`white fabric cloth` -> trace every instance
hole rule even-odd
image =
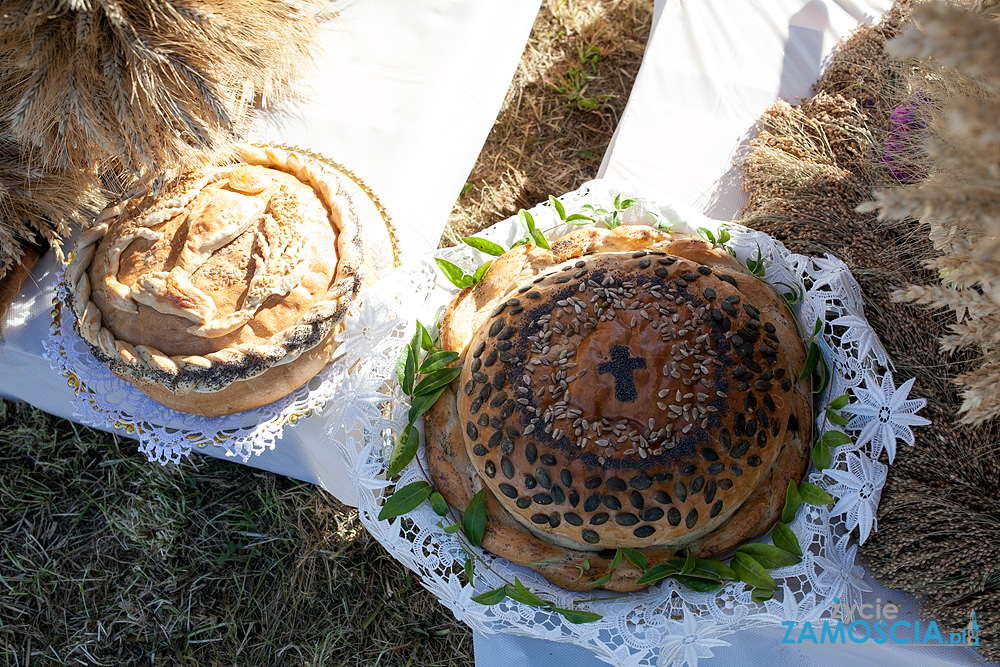
[[[478,156],[502,104],[536,16],[541,0],[508,0],[498,3],[469,0],[364,0],[350,3],[324,30],[323,46],[315,77],[306,85],[311,100],[293,116],[285,115],[256,129],[253,138],[309,147],[350,168],[375,191],[396,223],[405,253],[436,248],[450,212]]]
[[[729,645],[712,648],[713,656],[699,661],[700,665],[712,667],[751,667],[762,665],[769,667],[842,667],[846,665],[861,667],[896,667],[900,665],[912,665],[922,667],[952,667],[976,664],[986,666],[993,663],[977,662],[979,656],[973,648],[958,646],[924,646],[892,644],[835,644],[815,645],[806,641],[801,644],[782,643],[799,639],[801,629],[797,629],[785,640],[786,627],[777,626],[749,628],[724,638]],[[474,637],[475,661],[477,667],[600,667],[606,666],[585,648],[548,641],[505,634],[486,636],[477,633]],[[865,595],[865,602],[879,600],[884,604],[892,603],[900,607],[897,619],[913,624],[920,617],[913,597],[888,589],[868,578],[873,590]],[[904,639],[912,636],[912,630],[901,629],[898,636]],[[819,636],[821,625],[812,623]],[[941,628],[942,634],[951,628]]]
[[[836,43],[862,22],[872,23],[891,6],[891,0],[668,0],[659,13],[628,103],[599,172],[598,176],[627,180],[653,187],[719,220],[733,220],[746,200],[741,188],[739,170],[731,163],[753,137],[755,120],[780,97],[791,102],[807,97]]]
[[[780,97],[792,102],[808,96],[837,42],[861,22],[872,23],[891,6],[891,0],[656,0],[653,30],[631,96],[598,175],[629,180],[668,194],[671,199],[719,220],[735,219],[746,200],[733,158],[745,151],[757,118]],[[794,645],[782,644],[785,627],[749,628],[724,638],[730,645],[711,648],[713,656],[687,665],[707,664],[716,667],[743,667],[747,665],[839,667],[844,664],[882,666],[910,664],[932,666],[969,665],[980,660],[974,648],[901,645]],[[475,634],[476,667],[594,667],[605,664],[584,648],[506,634],[486,636]],[[868,575],[863,579],[872,590],[863,594],[863,603],[891,602],[900,606],[900,618],[911,622],[919,617],[914,597],[886,589]]]
[[[279,121],[257,126],[251,139],[304,146],[349,168],[373,189],[392,218],[404,253],[418,253],[436,247],[449,213],[485,141],[503,101],[539,7],[540,0],[510,0],[501,4],[468,0],[367,0],[348,4],[334,21],[323,27],[322,47],[314,77],[304,85],[312,101]],[[39,262],[0,328],[0,396],[27,401],[52,414],[72,419],[71,390],[65,378],[53,372],[43,357],[42,341],[48,335],[55,274],[51,252]],[[326,419],[316,415],[287,428],[274,449],[249,459],[248,465],[318,484],[347,504],[356,503],[354,489],[328,440]],[[225,450],[205,451],[220,457]]]

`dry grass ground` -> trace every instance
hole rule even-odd
[[[595,177],[629,94],[640,63],[651,24],[653,0],[545,0],[501,112],[449,220],[441,241],[441,246],[455,245],[461,238],[547,199],[548,194],[560,195]]]
[[[0,418],[0,665],[423,665],[472,665],[472,636],[362,529],[355,512],[316,487],[230,463],[198,457],[167,468],[145,462],[133,442],[77,426],[22,405],[1,403]],[[554,194],[567,191],[594,176],[628,96],[648,33],[653,0],[546,0],[503,110],[448,224],[444,244]]]

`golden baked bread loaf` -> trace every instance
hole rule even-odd
[[[365,239],[356,214],[338,190],[338,179],[319,162],[282,149],[244,146],[238,163],[209,167],[184,176],[157,199],[137,193],[105,211],[78,242],[67,273],[68,299],[78,333],[89,343],[94,354],[115,373],[167,407],[203,416],[217,416],[261,406],[280,398],[308,381],[328,362],[335,346],[332,337],[362,287],[376,278],[365,262]]]
[[[428,459],[435,484],[452,504],[463,509],[479,488],[486,488],[490,525],[482,543],[486,549],[534,569],[561,586],[580,590],[604,574],[617,546],[642,550],[652,565],[690,549],[699,557],[718,555],[769,529],[780,513],[788,480],[801,478],[807,466],[811,424],[811,383],[799,381],[806,353],[791,314],[779,296],[722,249],[697,238],[640,227],[580,230],[553,242],[551,252],[529,244],[516,247],[495,261],[482,282],[461,292],[448,306],[441,327],[441,347],[459,352],[463,371],[426,417]],[[623,566],[606,588],[634,590],[639,570]],[[592,569],[583,574],[575,565],[588,559]]]

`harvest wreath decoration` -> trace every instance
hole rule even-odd
[[[436,337],[421,324],[401,355],[397,376],[406,422],[388,458],[388,467],[370,517],[362,494],[362,520],[393,554],[430,579],[424,582],[461,618],[482,631],[504,630],[585,644],[606,658],[615,651],[652,655],[663,649],[663,642],[648,634],[650,624],[669,625],[692,612],[722,624],[764,622],[766,615],[728,616],[734,607],[793,609],[802,614],[837,595],[847,600],[860,584],[852,573],[855,547],[849,545],[849,532],[857,528],[863,542],[875,527],[874,512],[886,466],[868,458],[865,451],[895,453],[895,436],[926,420],[913,414],[923,402],[906,400],[910,382],[896,390],[877,339],[865,332],[863,315],[856,326],[845,327],[844,309],[861,312],[840,289],[850,275],[837,274],[837,264],[790,255],[767,237],[736,226],[701,230],[702,239],[687,240],[720,251],[721,242],[739,258],[744,273],[766,278],[796,312],[797,322],[806,321],[805,352],[795,375],[805,381],[812,376],[821,409],[816,416],[817,433],[809,441],[814,469],[806,480],[788,479],[775,494],[779,498],[770,544],[755,542],[749,534],[713,556],[685,543],[652,557],[639,548],[612,544],[559,564],[574,575],[560,578],[555,589],[531,573],[532,568],[544,573],[546,563],[528,562],[523,569],[477,549],[489,545],[495,508],[491,492],[480,488],[464,505],[447,502],[454,492],[435,472],[433,420],[428,422],[429,448],[420,448],[417,421],[455,385],[463,396],[467,373],[482,372],[487,359],[469,354],[459,368],[460,352],[448,349],[447,321],[443,321]],[[663,229],[673,209],[601,192],[603,183],[595,182],[551,204],[519,215],[535,251],[550,244],[534,221],[548,215],[559,226],[596,223],[613,231],[586,230],[604,236],[616,233],[618,225],[653,224]],[[577,476],[571,472],[565,479],[558,468],[542,475],[546,488],[534,473],[535,488],[553,498],[541,502],[554,509],[562,497],[559,525],[568,524],[569,490]],[[488,280],[493,270],[503,271],[507,260],[493,259],[492,266],[469,271],[443,259],[437,262],[449,280],[464,290]],[[603,495],[591,514],[640,514],[651,506],[643,496],[643,510],[628,512],[634,489],[626,478],[618,503],[624,509],[607,511]],[[657,583],[662,592],[618,595],[595,590],[590,598],[565,591],[616,588],[624,580],[634,589]],[[513,487],[512,464],[498,457],[484,476]],[[465,241],[479,251],[498,256],[508,253],[494,235]],[[619,617],[631,604],[641,604],[646,624],[621,626]],[[704,498],[707,480],[680,476],[688,496]],[[430,535],[424,508],[428,508],[443,536],[436,552],[428,551]],[[439,565],[454,561],[468,584],[461,584],[456,572],[439,574],[428,558]],[[612,639],[570,629],[580,623],[611,632]],[[507,309],[525,308],[526,292],[503,300]],[[871,375],[875,357],[886,372],[881,382]],[[465,600],[481,603],[494,612],[476,612]],[[555,614],[571,625],[540,621]],[[361,456],[358,471],[377,465]],[[844,433],[844,427],[862,431],[856,440]],[[509,459],[504,447],[502,433],[495,449]],[[525,605],[518,613],[508,600]],[[629,260],[657,259],[649,254]],[[408,540],[412,554],[402,554]],[[524,244],[511,235],[515,248]]]

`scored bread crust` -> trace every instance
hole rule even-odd
[[[451,504],[464,508],[474,492],[486,487],[490,520],[484,547],[517,563],[529,565],[563,587],[580,589],[603,575],[617,546],[641,549],[652,563],[671,558],[687,547],[700,556],[717,555],[770,528],[780,512],[788,479],[800,479],[807,466],[811,424],[810,382],[796,382],[806,356],[794,322],[780,298],[723,250],[696,238],[635,226],[612,230],[583,229],[552,243],[552,252],[529,245],[517,247],[496,260],[482,282],[461,292],[447,308],[441,327],[442,348],[459,351],[463,371],[426,417],[428,458],[435,483]],[[621,567],[606,588],[633,591],[639,570]],[[612,417],[598,434],[580,421]],[[582,578],[576,565],[588,558],[592,568]],[[621,384],[635,396],[617,395]]]
[[[336,346],[332,336],[341,329],[348,307],[376,277],[365,259],[365,243],[361,222],[348,199],[340,193],[338,177],[317,161],[281,148],[242,146],[239,163],[213,167],[183,177],[165,195],[153,200],[141,188],[105,211],[79,239],[67,272],[67,304],[75,317],[74,326],[94,354],[115,373],[167,407],[204,416],[218,416],[267,404],[303,385],[327,363]]]

